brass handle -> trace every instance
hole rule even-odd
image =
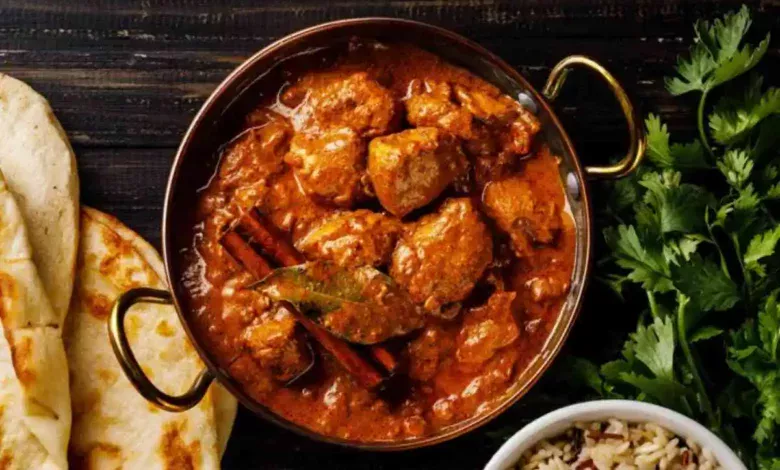
[[[108,325],[108,332],[113,350],[126,376],[139,393],[147,400],[162,409],[174,412],[184,411],[193,407],[201,401],[214,378],[207,368],[201,372],[187,391],[181,395],[173,396],[162,391],[153,384],[143,371],[133,353],[126,334],[124,323],[126,315],[131,307],[137,303],[172,304],[172,295],[167,291],[149,288],[136,288],[123,293],[115,302],[112,309]]]
[[[551,72],[543,89],[543,93],[548,100],[554,101],[560,92],[572,67],[581,66],[593,70],[606,82],[618,101],[626,118],[630,137],[629,149],[625,157],[617,164],[606,166],[585,166],[586,175],[597,178],[610,179],[618,178],[628,175],[636,169],[643,159],[646,146],[644,131],[639,118],[624,89],[611,73],[606,70],[603,66],[589,57],[577,55],[573,55],[565,58],[555,65]]]

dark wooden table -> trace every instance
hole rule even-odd
[[[297,0],[216,2],[207,0],[135,1],[128,0],[80,1],[0,0],[0,70],[26,81],[48,97],[74,145],[78,157],[83,203],[113,214],[159,246],[161,208],[169,167],[177,144],[192,117],[215,86],[246,57],[276,39],[304,27],[334,19],[363,16],[404,17],[440,25],[466,35],[506,59],[540,88],[553,64],[568,54],[587,54],[601,61],[621,80],[643,112],[659,112],[671,126],[691,130],[691,107],[672,101],[663,88],[663,76],[670,73],[676,56],[691,44],[693,21],[737,8],[742,1],[723,2],[575,0],[505,2],[469,0],[413,0],[370,2],[363,0],[320,1]],[[381,454],[351,451],[309,441],[240,412],[224,462],[224,468],[481,468],[511,430],[569,399],[557,383],[542,383],[515,407],[476,433],[434,448],[400,454]],[[607,91],[585,73],[577,72],[556,106],[584,161],[603,161],[620,152],[625,144],[623,120]],[[780,31],[780,1],[747,1],[755,13],[756,29]],[[572,339],[575,344],[587,348],[587,324],[599,323],[604,309],[586,308]],[[780,52],[776,39],[769,53],[776,65]]]

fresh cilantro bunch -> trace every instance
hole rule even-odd
[[[701,420],[733,446],[752,468],[780,470],[780,261],[778,211],[780,196],[780,89],[765,87],[761,76],[748,74],[762,59],[770,42],[769,34],[756,47],[746,43],[745,36],[751,24],[747,7],[711,23],[699,20],[694,27],[697,39],[688,57],[679,59],[676,76],[665,81],[672,95],[698,94],[698,138],[689,142],[673,142],[668,129],[658,116],[650,115],[646,120],[649,161],[633,177],[614,183],[606,213],[614,225],[603,231],[610,258],[597,274],[626,299],[646,306],[636,329],[625,342],[620,358],[598,366],[584,359],[576,359],[578,375],[602,396],[632,398],[659,403]]]

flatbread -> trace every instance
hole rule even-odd
[[[163,468],[187,468],[204,469],[219,468],[219,460],[234,420],[237,405],[234,398],[213,387],[198,406],[183,413],[171,413],[158,409],[144,400],[124,376],[109,343],[106,324],[112,304],[119,294],[131,288],[143,286],[165,289],[162,260],[151,246],[115,219],[94,209],[83,208],[81,218],[81,237],[76,283],[66,330],[66,346],[70,371],[74,421],[69,451],[72,468],[143,470]],[[203,366],[185,334],[173,307],[154,304],[139,304],[130,311],[125,322],[131,346],[140,363],[155,384],[171,394],[178,394],[187,389]]]
[[[21,212],[0,171],[0,466],[3,470],[52,469],[67,469],[66,452],[71,419],[67,364],[62,338],[62,318],[52,309],[32,257],[32,253]]]
[[[53,113],[47,101],[26,84],[0,72],[0,169],[4,174],[9,188],[15,198],[27,227],[35,265],[54,312],[60,320],[64,319],[68,309],[72,289],[78,240],[78,229],[79,185],[75,157],[65,133]]]

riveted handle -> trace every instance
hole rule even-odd
[[[147,376],[135,357],[128,340],[124,324],[125,317],[132,306],[138,303],[172,304],[171,294],[167,291],[149,288],[136,288],[123,293],[114,303],[109,320],[108,327],[109,336],[113,350],[126,376],[139,393],[147,400],[162,409],[174,412],[184,411],[193,407],[202,400],[214,378],[207,368],[201,372],[187,391],[180,395],[175,396],[167,394],[155,386]]]
[[[548,100],[553,101],[557,98],[571,69],[578,66],[590,69],[596,72],[602,80],[606,82],[619,103],[627,121],[629,136],[629,149],[623,159],[614,165],[604,166],[586,166],[585,171],[588,176],[601,179],[612,179],[624,177],[634,171],[642,161],[645,153],[646,144],[644,132],[641,122],[634,108],[625,91],[616,78],[600,64],[589,57],[578,55],[564,57],[552,70],[543,89],[543,93]]]

